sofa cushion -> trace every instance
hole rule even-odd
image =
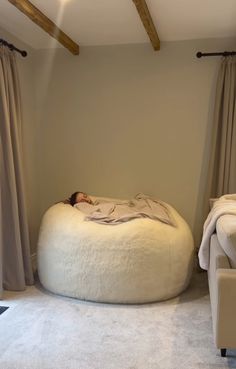
[[[234,215],[222,215],[218,220],[216,224],[216,228],[217,234],[218,239],[222,248],[228,257],[229,259],[230,264],[232,268],[236,268],[236,216]]]

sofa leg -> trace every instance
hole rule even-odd
[[[221,353],[221,357],[226,357],[226,349],[220,349]]]

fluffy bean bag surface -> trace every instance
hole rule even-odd
[[[143,303],[164,300],[176,296],[186,288],[189,282],[192,270],[193,253],[194,249],[191,231],[185,221],[171,206],[167,205],[176,223],[175,227],[148,218],[140,219],[135,219],[119,225],[106,225],[84,220],[84,214],[77,209],[67,204],[59,203],[48,209],[43,218],[40,230],[38,245],[38,268],[40,281],[45,288],[54,293],[86,300],[116,303]]]

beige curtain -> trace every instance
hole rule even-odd
[[[33,284],[33,275],[31,267],[29,241],[23,185],[22,155],[21,144],[21,122],[20,99],[19,86],[16,62],[14,53],[2,45],[0,48],[0,298],[2,293],[3,289],[16,290],[23,290],[27,284]]]
[[[200,245],[202,233],[203,224],[210,210],[209,199],[219,197],[224,194],[231,193],[236,193],[236,57],[226,57],[222,59],[218,74],[216,89],[212,123],[208,130],[207,143],[205,154],[205,160],[202,165],[202,169],[199,192],[195,217],[194,232],[196,245]]]
[[[236,57],[225,57],[222,61],[218,77],[215,102],[215,107],[213,124],[212,143],[211,172],[211,182],[210,197],[214,198],[229,193],[236,193],[236,110]]]

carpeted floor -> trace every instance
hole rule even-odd
[[[236,350],[228,352],[229,357],[221,358],[218,350],[214,346],[212,336],[211,317],[206,277],[206,273],[200,273],[195,276],[189,288],[180,296],[165,302],[142,305],[112,305],[91,303],[53,295],[43,290],[39,284],[28,289],[23,293],[5,292],[4,300],[0,303],[11,307],[0,316],[0,369],[7,369],[211,369],[236,368]]]

